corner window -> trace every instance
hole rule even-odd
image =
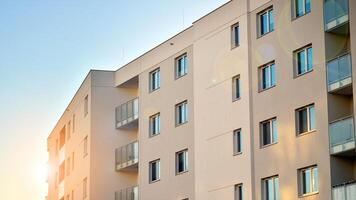
[[[175,107],[176,117],[176,124],[177,126],[185,123],[189,120],[187,119],[188,115],[187,106],[187,101],[183,101],[185,102],[180,103],[175,106],[176,108]]]
[[[238,47],[240,43],[240,34],[239,36],[240,32],[239,23],[235,24],[231,27],[231,40],[232,38],[231,44],[232,48]]]
[[[88,104],[88,95],[87,95],[84,100],[84,116],[86,116],[87,115],[89,111]]]
[[[302,196],[318,192],[318,170],[317,166],[312,166],[314,167],[310,167],[298,170],[299,182],[299,188],[300,196]]]
[[[149,182],[152,183],[160,180],[160,161],[159,159],[157,160],[151,161],[149,164]]]
[[[239,99],[240,99],[240,77],[239,75],[234,77],[233,76],[232,83],[232,91],[233,97],[232,95],[232,100],[235,101]]]
[[[233,151],[234,155],[239,154],[242,152],[242,140],[241,129],[240,129],[233,131]]]
[[[237,184],[236,186],[235,184],[234,191],[234,200],[243,200],[243,185],[241,184]]]
[[[266,178],[262,180],[262,184],[263,200],[280,200],[279,193],[279,177],[277,176],[272,177]]]
[[[311,45],[308,46],[294,52],[295,68],[296,76],[299,76],[306,73],[310,71],[312,71],[313,68],[312,47]]]
[[[150,137],[155,136],[159,134],[160,134],[160,113],[158,113],[150,117],[149,121],[150,125],[149,124],[150,129],[149,134],[150,132]]]
[[[184,151],[177,152],[176,155],[176,173],[177,175],[188,171],[188,150],[182,150]]]
[[[276,76],[275,63],[273,62],[268,64],[267,64],[261,67],[260,66],[259,72],[260,70],[260,91],[265,90],[269,88],[274,87],[276,84]]]
[[[277,128],[277,123],[276,118],[274,118],[260,123],[261,137],[262,137],[261,142],[261,146],[269,145],[272,144],[277,143],[278,139]]]
[[[175,75],[176,79],[177,79],[187,74],[188,68],[187,54],[183,54],[183,55],[175,59]]]
[[[314,104],[300,108],[296,110],[296,123],[297,133],[298,135],[309,132],[315,130],[315,108]]]
[[[306,14],[311,12],[311,0],[294,0],[294,17],[297,18],[302,16]]]
[[[268,33],[273,31],[274,29],[274,20],[273,11],[273,7],[271,7],[263,11],[258,14],[259,28],[259,32],[258,36],[260,37]]]
[[[158,68],[153,71],[149,73],[149,79],[150,83],[149,84],[149,88],[150,92],[154,91],[160,88],[160,68]]]

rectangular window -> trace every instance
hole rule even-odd
[[[234,191],[234,200],[243,200],[243,185],[241,184],[237,184],[236,186],[235,184]]]
[[[239,99],[240,99],[240,77],[239,75],[234,77],[233,76],[232,83],[232,89],[233,97],[233,101],[235,101]]]
[[[72,172],[74,169],[74,161],[75,157],[74,156],[74,152],[72,152]]]
[[[151,137],[156,135],[160,134],[160,113],[158,113],[150,117],[149,122],[150,123],[149,126],[150,130],[149,131]]]
[[[277,143],[278,139],[277,128],[277,123],[276,118],[274,118],[269,120],[262,122],[261,122],[260,126],[262,140],[261,138],[261,146]]]
[[[67,158],[66,169],[66,175],[69,176],[70,174],[71,160],[70,158]]]
[[[83,146],[83,157],[85,157],[88,153],[88,138],[87,135],[84,139]]]
[[[240,38],[239,33],[240,35],[239,23],[235,24],[231,27],[231,35],[232,43],[231,41],[232,48],[234,48],[238,46],[239,46],[240,40]]]
[[[85,117],[88,113],[88,95],[87,95],[84,100],[84,115]]]
[[[68,122],[67,133],[67,140],[69,140],[71,136],[71,121]]]
[[[176,125],[180,125],[185,123],[189,120],[187,118],[188,113],[187,108],[187,101],[183,101],[185,102],[180,103],[175,106],[176,108],[175,110],[176,114]]]
[[[74,200],[74,190],[72,190],[71,193],[71,200]]]
[[[154,91],[160,88],[160,68],[158,68],[156,69],[151,72],[150,73],[149,75],[150,79],[149,77],[150,81],[149,79],[150,83],[149,86],[150,92]]]
[[[311,0],[294,0],[294,5],[295,9],[294,11],[295,13],[294,17],[297,18],[302,16],[306,14],[311,12]]]
[[[267,64],[261,67],[260,68],[260,90],[264,90],[275,86],[276,84],[276,78],[275,63],[273,62],[268,64]]]
[[[86,199],[87,197],[87,178],[84,178],[83,181],[83,199]]]
[[[300,108],[296,110],[296,120],[297,130],[297,134],[301,134],[315,130],[315,108],[314,104],[308,106]]]
[[[184,151],[177,152],[176,155],[176,173],[177,175],[188,171],[188,150],[182,150]]]
[[[300,196],[301,196],[318,192],[318,171],[317,166],[312,166],[314,167],[310,167],[298,170],[299,181],[300,185],[299,183]]]
[[[242,152],[242,140],[241,129],[240,129],[233,131],[233,145],[234,145],[233,147],[234,155],[238,154]]]
[[[176,67],[175,71],[176,79],[177,79],[187,74],[188,66],[187,54],[183,54],[183,55],[175,59],[175,69]]]
[[[279,178],[278,176],[274,176],[274,177],[267,178],[262,180],[263,200],[279,200]]]
[[[73,121],[72,119],[73,123],[72,127],[73,131],[72,131],[74,134],[75,130],[75,113],[73,116]]]
[[[259,26],[259,35],[257,36],[262,36],[268,33],[273,31],[274,29],[274,20],[273,11],[273,7],[272,7],[263,11],[258,14]]]
[[[299,50],[295,51],[294,55],[295,61],[296,75],[298,76],[308,72],[312,70],[313,69],[312,56],[312,49],[311,45],[308,46],[303,48]]]
[[[160,180],[160,160],[158,159],[159,160],[151,161],[149,164],[149,181],[150,183],[155,182]]]

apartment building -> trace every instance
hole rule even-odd
[[[223,199],[242,200],[292,200],[296,199],[321,200],[356,200],[356,161],[354,115],[353,81],[356,75],[352,65],[356,58],[352,52],[356,51],[356,0],[232,0],[194,22],[192,26],[164,42],[116,71],[91,70],[48,138],[49,162],[51,169],[48,180],[48,200],[102,200],[106,199],[125,200],[219,200]]]

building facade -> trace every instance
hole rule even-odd
[[[51,169],[48,180],[48,200],[74,200],[78,199],[97,200],[111,199],[120,200],[219,200],[223,199],[278,200],[306,199],[311,200],[356,200],[356,156],[355,145],[353,84],[356,73],[352,65],[356,60],[356,1],[350,0],[232,0],[194,22],[192,26],[154,48],[116,71],[91,70],[48,138],[49,165]]]

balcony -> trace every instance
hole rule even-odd
[[[139,198],[138,186],[134,186],[129,188],[128,188],[120,190],[120,191],[115,192],[115,200],[138,200]]]
[[[129,101],[117,107],[115,112],[116,114],[116,128],[137,128],[138,124],[139,110],[139,99],[137,98],[134,99]]]
[[[136,141],[134,142],[124,146],[117,149],[116,150],[115,154],[116,156],[116,170],[119,171],[134,171],[138,169],[139,153],[138,141]]]
[[[327,74],[328,90],[330,93],[334,93],[348,95],[352,94],[352,78],[351,67],[352,69],[350,55],[349,53],[340,56],[332,60],[327,63]]]
[[[349,20],[349,11],[348,0],[325,0],[324,3],[324,15],[325,31],[340,34],[344,34],[348,33],[348,28],[347,23]]]
[[[352,182],[345,183],[340,185],[334,186],[332,190],[332,199],[335,200],[356,200],[356,181],[352,181]]]
[[[330,153],[334,155],[337,154],[341,155],[345,154],[345,155],[349,152],[355,149],[355,145],[354,124],[354,118],[352,117],[348,117],[336,121],[329,124],[330,149]]]

